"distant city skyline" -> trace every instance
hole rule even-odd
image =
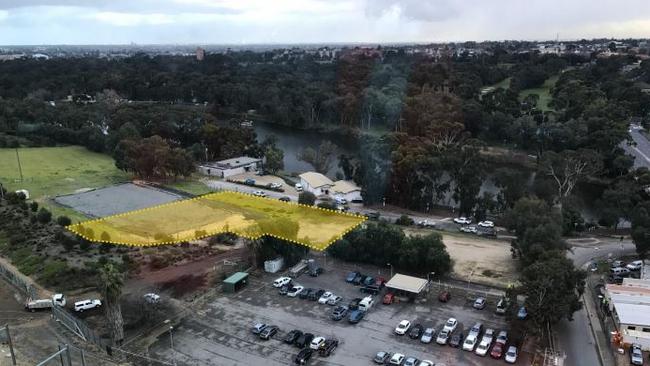
[[[271,44],[318,43],[410,43],[498,40],[552,40],[558,35],[560,39],[603,38],[641,38],[650,36],[650,7],[647,0],[552,0],[538,1],[502,0],[269,0],[1,0],[0,5],[0,45],[81,44]]]

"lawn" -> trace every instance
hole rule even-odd
[[[547,79],[544,83],[540,88],[525,89],[520,92],[519,97],[521,101],[527,96],[531,94],[537,94],[539,97],[538,105],[538,109],[544,112],[553,110],[549,105],[552,99],[551,92],[551,88],[555,85],[559,78],[558,74]]]
[[[214,192],[215,191],[199,180],[201,176],[195,174],[188,178],[184,179],[182,178],[172,182],[164,184],[163,186],[179,190],[196,196]]]
[[[261,198],[246,194],[234,192],[220,192],[125,213],[85,222],[67,228],[91,241],[138,246],[169,244],[193,240],[225,232],[229,232],[247,238],[256,239],[265,235],[272,236],[310,247],[317,250],[323,250],[346,233],[365,221],[365,217],[292,203],[287,203],[274,199]]]
[[[19,148],[18,153],[22,169],[23,179],[21,183],[15,149],[0,148],[0,181],[8,190],[27,189],[31,198],[41,201],[46,198],[62,194],[69,194],[83,188],[95,188],[129,180],[129,176],[115,167],[113,159],[106,155],[92,152],[80,146],[69,146],[63,147]]]

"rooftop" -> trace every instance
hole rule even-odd
[[[644,326],[650,326],[650,281],[646,280],[632,279],[626,278],[622,285],[610,284],[606,285],[607,295],[610,305],[615,311],[620,323]]]
[[[225,169],[229,169],[246,166],[253,163],[261,162],[263,160],[256,158],[244,156],[240,156],[242,157],[237,157],[223,160],[214,162],[208,162],[201,165],[203,166],[217,168]]]
[[[345,194],[348,193],[361,190],[361,188],[359,187],[351,181],[340,180],[335,182],[332,188],[332,191]]]
[[[248,273],[244,272],[237,272],[235,273],[224,280],[224,283],[235,284],[248,277]]]
[[[300,178],[305,180],[311,187],[316,188],[327,186],[332,186],[334,183],[329,178],[324,175],[320,173],[314,172],[307,172],[299,175]]]
[[[413,293],[419,293],[426,287],[428,280],[420,278],[401,274],[396,274],[386,283],[386,287],[400,290]]]

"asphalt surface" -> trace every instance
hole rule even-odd
[[[632,146],[627,144],[628,143],[623,143],[622,146],[627,152],[635,158],[634,165],[635,168],[644,167],[650,168],[650,141],[641,133],[642,129],[639,125],[630,125],[629,133],[632,139],[636,146]]]
[[[326,337],[335,337],[340,340],[340,345],[329,358],[313,355],[310,365],[356,365],[371,364],[371,358],[380,350],[398,352],[421,359],[429,359],[440,365],[502,365],[504,360],[496,360],[435,343],[425,344],[405,336],[394,335],[394,328],[403,319],[439,330],[449,317],[456,317],[460,323],[457,331],[464,330],[465,334],[475,322],[482,322],[484,326],[499,330],[505,327],[505,318],[495,315],[493,311],[495,304],[491,301],[485,310],[474,310],[463,292],[452,292],[452,300],[447,303],[441,303],[434,299],[413,303],[381,304],[381,296],[376,297],[377,302],[362,321],[357,325],[350,324],[345,320],[336,322],[328,318],[333,307],[312,301],[282,296],[270,284],[277,274],[265,274],[260,277],[252,278],[246,288],[235,294],[217,294],[194,314],[175,325],[173,333],[174,351],[168,333],[163,334],[150,348],[150,354],[155,358],[165,360],[176,360],[177,365],[290,365],[299,350],[294,346],[284,344],[281,340],[291,329],[298,329]],[[305,286],[327,289],[343,297],[345,303],[356,297],[362,297],[358,288],[343,281],[348,267],[328,261],[325,274],[315,278],[303,275],[295,281]],[[250,329],[255,322],[279,325],[280,331],[274,339],[263,341],[251,333]],[[366,273],[388,275],[388,270],[369,267],[361,269]],[[525,365],[529,356],[525,353],[517,364]],[[437,293],[437,289],[432,289],[432,294]]]

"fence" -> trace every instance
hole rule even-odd
[[[58,322],[83,340],[94,344],[103,349],[110,344],[110,341],[103,339],[82,320],[74,316],[63,308],[55,306],[52,309],[52,317]]]
[[[22,274],[16,273],[10,268],[5,266],[4,264],[0,263],[0,275],[5,279],[11,284],[23,293],[26,297],[31,298],[39,298],[39,292],[37,288],[27,281],[25,279]]]

